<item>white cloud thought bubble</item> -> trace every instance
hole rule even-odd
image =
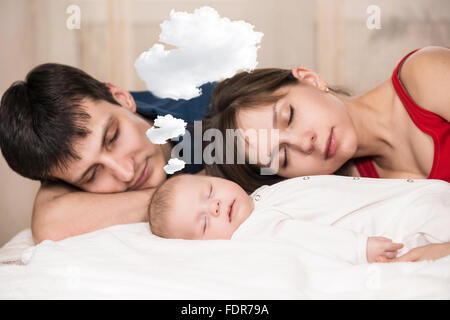
[[[147,130],[146,134],[152,143],[157,144],[165,144],[169,138],[170,139],[175,138],[181,135],[182,137],[185,133],[185,130],[187,123],[181,119],[175,118],[169,114],[164,116],[158,116],[155,120],[153,126]]]
[[[149,91],[161,98],[188,99],[201,95],[200,86],[208,82],[218,81],[225,78],[231,77],[240,70],[252,71],[257,65],[257,50],[264,33],[253,31],[254,26],[244,21],[232,21],[226,17],[222,18],[215,9],[208,7],[201,7],[192,13],[171,11],[169,20],[164,21],[161,25],[162,31],[159,38],[161,43],[154,44],[150,50],[142,53],[135,62],[135,67],[139,76],[146,84]],[[175,46],[175,49],[166,50],[162,43]]]
[[[171,158],[168,162],[168,164],[163,168],[166,173],[169,174],[173,174],[173,173],[183,169],[185,167],[185,163],[183,160],[176,158]]]

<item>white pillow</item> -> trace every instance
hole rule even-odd
[[[33,249],[35,245],[30,228],[29,228],[22,231],[16,235],[2,247],[0,249],[0,263],[5,263],[12,264],[10,263],[19,264],[26,264],[29,260],[30,254]]]

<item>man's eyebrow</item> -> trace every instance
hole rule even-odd
[[[100,150],[103,150],[105,148],[106,142],[106,136],[109,129],[113,123],[115,119],[116,118],[112,115],[110,115],[108,119],[104,123],[102,130],[102,139],[101,146]],[[93,164],[95,165],[92,165],[86,170],[84,172],[80,177],[81,178],[76,179],[75,185],[76,184],[80,184],[88,173],[97,165]]]

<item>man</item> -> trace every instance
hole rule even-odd
[[[171,113],[174,117],[182,118],[190,124],[195,120],[200,120],[206,115],[214,84],[207,84],[202,87],[203,94],[196,99],[175,101],[170,99],[160,99],[147,92],[129,92],[110,83],[102,83],[79,69],[64,65],[48,63],[38,66],[29,72],[24,81],[15,82],[3,95],[0,107],[0,147],[4,157],[11,168],[24,177],[41,181],[41,186],[35,198],[32,220],[33,239],[38,243],[46,239],[57,240],[118,224],[141,222],[147,221],[147,207],[154,191],[167,177],[163,169],[169,159],[173,144],[155,145],[146,137],[146,131],[151,127],[156,116]],[[186,165],[186,172],[199,173],[201,166]]]

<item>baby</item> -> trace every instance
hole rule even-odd
[[[433,243],[450,241],[450,202],[450,184],[443,182],[423,182],[409,183],[405,180],[369,179],[361,179],[355,180],[349,177],[325,176],[303,177],[289,179],[271,186],[263,186],[249,196],[240,186],[231,181],[215,177],[182,174],[171,178],[156,190],[149,207],[149,220],[152,233],[160,237],[197,240],[266,238],[290,242],[322,254],[347,261],[354,264],[389,260],[395,258],[404,245],[394,242],[385,236],[398,239],[412,247]],[[424,208],[423,204],[428,205],[432,199],[434,208]]]

